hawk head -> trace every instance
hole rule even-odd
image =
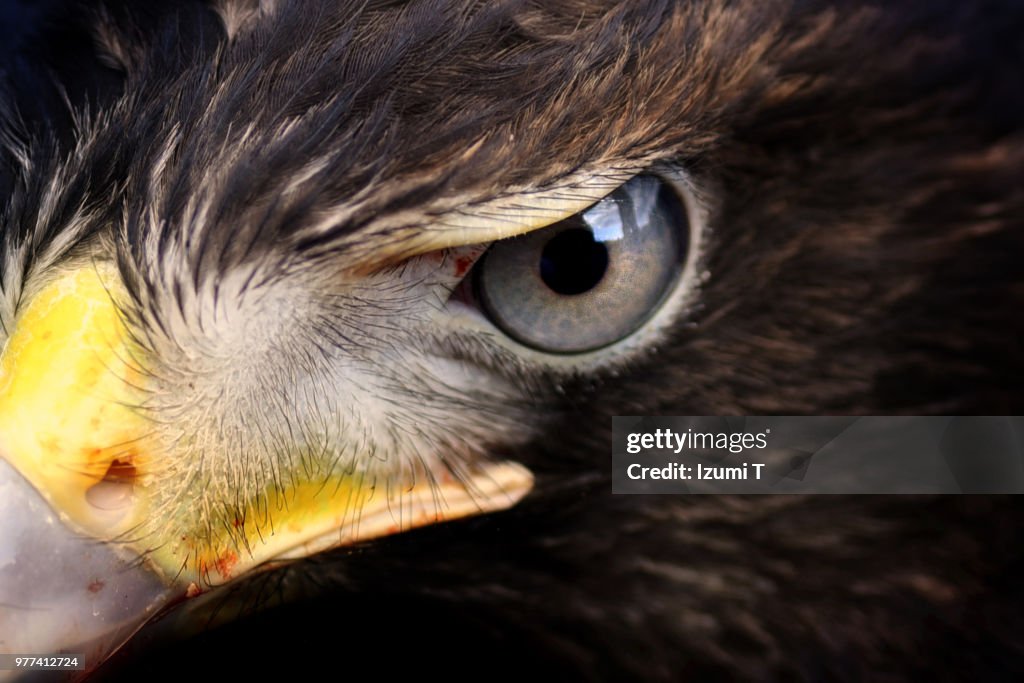
[[[741,561],[732,570],[769,581],[739,607],[718,593],[697,559],[729,554],[686,525],[717,522],[744,538],[775,518],[795,525],[814,506],[829,510],[805,536],[844,538],[855,557],[905,537],[895,503],[616,499],[607,487],[612,414],[1009,413],[1018,408],[1020,302],[1022,96],[1013,88],[1023,57],[1005,36],[1019,34],[1024,15],[1009,3],[941,4],[951,12],[867,3],[752,1],[359,2],[221,0],[148,9],[112,2],[69,8],[58,30],[89,38],[64,49],[23,47],[6,75],[0,205],[0,488],[6,539],[0,557],[0,646],[12,652],[86,647],[95,664],[164,606],[249,576],[297,576],[336,558],[348,582],[365,566],[346,549],[282,567],[287,562],[442,521],[498,513],[357,548],[383,548],[380,566],[480,580],[482,596],[544,594],[587,628],[652,634],[658,654],[696,634],[708,641],[770,613],[801,533],[791,528],[765,554],[779,573]],[[945,566],[880,579],[939,606],[959,600],[959,569]],[[519,575],[473,579],[488,542]],[[967,504],[936,504],[955,531]],[[642,671],[643,647],[622,660],[623,670]],[[820,615],[808,615],[807,633],[827,633]],[[974,558],[979,548],[949,546]],[[355,592],[374,594],[364,577]]]

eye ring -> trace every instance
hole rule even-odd
[[[541,230],[493,243],[474,269],[472,284],[475,298],[485,316],[506,336],[539,353],[572,356],[601,350],[631,337],[654,317],[677,288],[692,260],[694,226],[692,204],[678,184],[649,172],[636,176],[590,208]]]

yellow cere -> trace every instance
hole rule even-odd
[[[123,326],[105,283],[115,282],[112,271],[101,266],[68,271],[44,287],[21,311],[0,358],[0,455],[22,473],[73,525],[97,537],[110,538],[131,523],[115,504],[97,506],[90,502],[90,490],[105,480],[115,483],[138,478],[147,466],[137,440],[145,431],[145,421],[129,406],[139,399],[131,384],[138,381],[128,363]]]

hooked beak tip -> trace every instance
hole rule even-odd
[[[95,668],[172,598],[172,590],[152,571],[114,546],[77,534],[64,524],[46,501],[10,464],[0,458],[0,518],[3,528],[0,534],[0,635],[0,655],[53,655],[68,653],[81,655],[85,669]],[[20,673],[0,670],[0,680],[13,680]]]

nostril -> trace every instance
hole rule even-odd
[[[105,511],[116,511],[125,509],[131,504],[134,485],[137,475],[137,470],[131,462],[115,459],[111,463],[103,479],[91,487],[86,492],[86,499],[94,508]]]

